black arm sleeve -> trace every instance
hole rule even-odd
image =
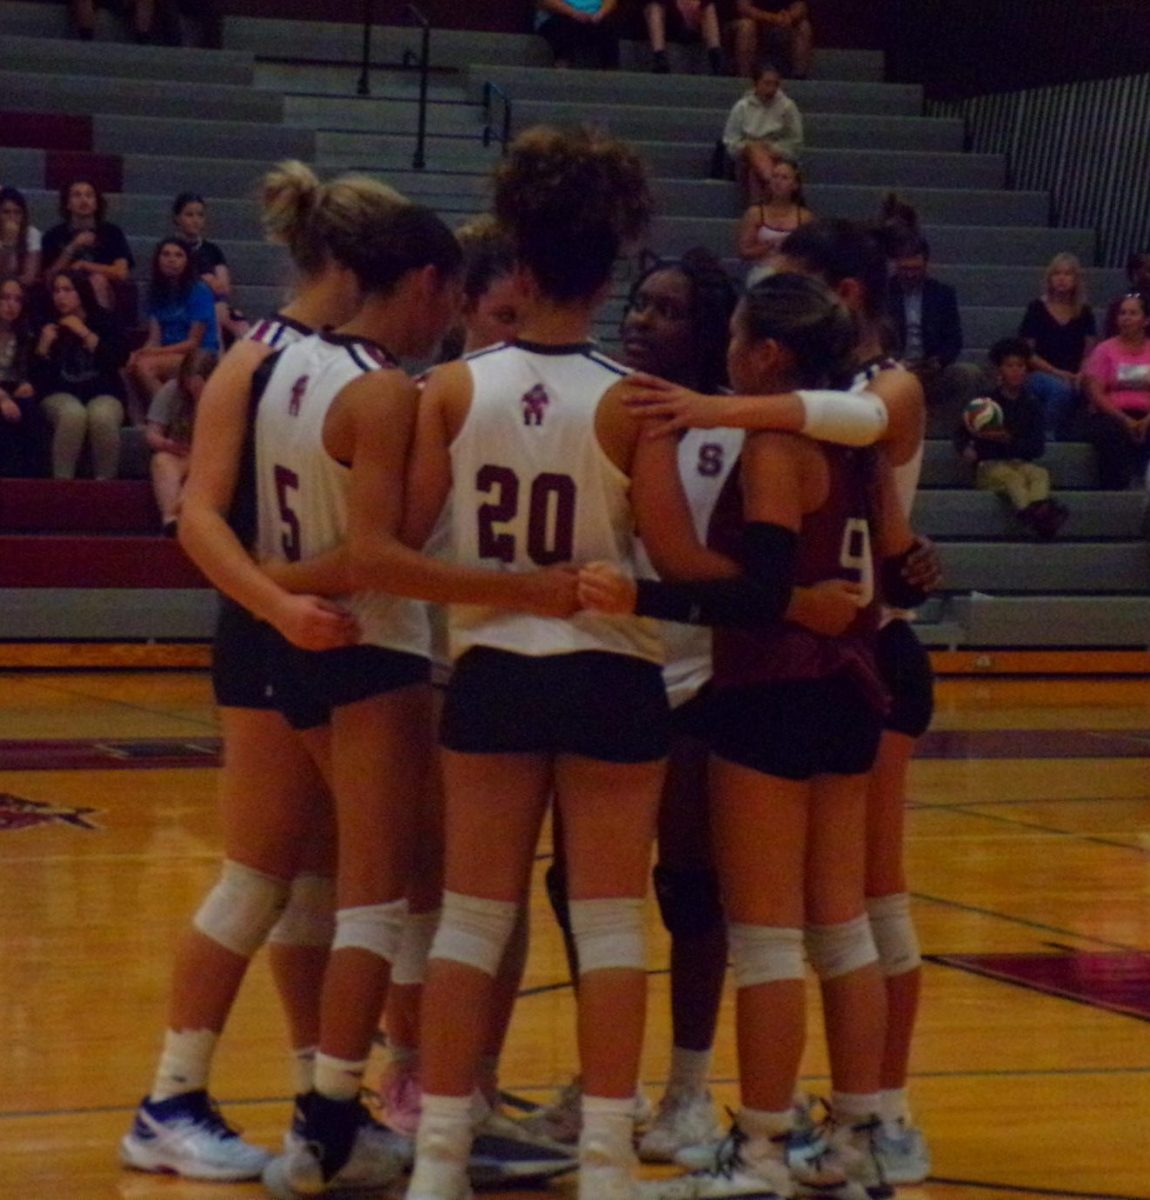
[[[797,563],[798,538],[795,532],[778,525],[753,521],[744,527],[740,557],[745,573],[737,578],[678,582],[639,579],[636,612],[640,615],[694,625],[755,626],[773,623],[782,618],[790,602]]]
[[[910,609],[916,608],[924,604],[930,594],[926,590],[910,585],[903,577],[902,572],[904,564],[915,548],[913,545],[900,555],[883,559],[880,566],[880,580],[882,596],[885,603],[893,608]]]

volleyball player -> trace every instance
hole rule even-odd
[[[899,575],[913,540],[874,452],[849,451],[772,433],[750,435],[739,466],[719,499],[707,547],[673,536],[681,521],[642,522],[643,511],[673,512],[684,503],[672,465],[675,449],[663,438],[661,458],[645,453],[634,483],[645,541],[663,576],[711,583],[632,582],[598,565],[581,573],[580,598],[609,612],[636,611],[715,623],[715,689],[709,720],[714,833],[736,971],[742,1108],[714,1166],[655,1190],[665,1198],[789,1196],[798,1185],[820,1191],[864,1186],[872,1196],[888,1194],[870,1146],[881,1071],[885,994],[864,903],[866,776],[877,751],[886,696],[874,661],[872,628],[877,622],[875,579],[896,596],[910,595]],[[853,325],[844,308],[820,285],[794,274],[771,277],[747,293],[732,324],[731,370],[734,386],[759,392],[825,385],[853,347]],[[803,942],[822,987],[837,1120],[827,1153],[812,1162],[787,1164],[786,1143],[794,1124],[792,1099],[805,1038]],[[784,619],[795,581],[806,584],[837,577],[857,579],[857,615],[845,632],[827,638]]]
[[[862,445],[877,439],[892,467],[902,512],[910,514],[921,470],[925,416],[922,388],[914,376],[884,354],[882,329],[887,277],[886,257],[879,236],[854,222],[824,219],[793,233],[781,249],[780,268],[814,275],[833,288],[854,315],[860,333],[854,361],[857,398],[829,393],[767,397],[720,397],[690,394],[645,380],[635,391],[636,412],[667,417],[666,429],[718,425],[801,431],[827,442]],[[886,981],[888,1004],[881,1109],[882,1127],[874,1143],[887,1180],[892,1183],[918,1183],[929,1174],[930,1160],[925,1138],[912,1119],[907,1096],[908,1065],[921,983],[921,959],[911,915],[903,857],[906,780],[914,743],[928,728],[933,711],[933,681],[928,657],[914,635],[908,612],[887,608],[878,637],[878,664],[893,701],[868,787],[868,910]],[[924,543],[907,580],[929,592],[938,583],[937,555]]]
[[[486,1031],[492,981],[526,891],[541,823],[552,790],[563,819],[570,876],[571,918],[580,961],[579,1040],[584,1085],[580,1188],[582,1200],[614,1200],[634,1195],[632,1118],[644,1016],[643,898],[668,737],[668,710],[659,667],[661,651],[656,629],[636,620],[576,615],[569,620],[543,620],[470,605],[450,612],[454,664],[441,731],[447,804],[446,891],[425,987],[422,1050],[424,1096],[410,1200],[459,1200],[468,1195],[466,1165],[471,1136],[471,1100]],[[624,370],[594,350],[590,337],[594,313],[607,295],[616,254],[647,225],[651,202],[641,163],[629,147],[592,133],[533,129],[518,138],[496,173],[495,212],[512,237],[526,301],[518,339],[433,372],[424,391],[411,477],[412,532],[424,538],[450,490],[454,554],[494,576],[601,556],[629,565],[633,554],[628,474],[637,436],[635,424],[607,397]]]
[[[294,586],[324,592],[341,579],[361,630],[357,645],[316,654],[277,640],[268,656],[273,691],[289,722],[304,723],[315,709],[329,709],[338,848],[336,932],[324,980],[314,1088],[301,1099],[292,1144],[263,1173],[264,1184],[279,1198],[385,1186],[402,1164],[365,1149],[361,1132],[371,1124],[357,1097],[403,928],[414,820],[431,762],[429,634],[425,609],[409,597],[516,606],[547,615],[573,612],[573,580],[568,574],[540,571],[509,576],[457,568],[405,547],[398,538],[404,500],[404,474],[418,398],[417,385],[397,367],[397,356],[427,356],[455,316],[461,255],[457,242],[439,218],[426,209],[404,204],[385,214],[347,257],[364,299],[350,323],[293,345],[275,362],[258,407],[259,548],[262,556],[279,558],[272,575]]]
[[[180,537],[185,550],[223,594],[214,644],[212,676],[225,749],[219,777],[225,860],[219,881],[208,894],[176,953],[164,1046],[153,1085],[120,1149],[126,1166],[207,1179],[257,1178],[269,1155],[242,1140],[219,1113],[208,1091],[213,1053],[253,953],[270,937],[273,972],[287,1014],[296,1092],[308,1091],[318,1031],[319,986],[332,933],[334,850],[330,805],[322,775],[326,762],[326,717],[297,737],[274,707],[260,649],[265,621],[301,647],[318,650],[346,645],[357,637],[353,616],[316,595],[294,595],[274,585],[255,563],[251,553],[255,538],[255,486],[249,414],[251,376],[269,355],[309,334],[314,327],[346,321],[359,304],[359,285],[340,257],[348,237],[367,236],[374,211],[399,201],[398,194],[373,181],[349,176],[324,185],[301,163],[286,163],[264,178],[263,218],[270,237],[287,245],[298,279],[293,300],[228,352],[201,396],[180,519]]]
[[[727,960],[726,932],[711,851],[706,799],[706,745],[702,738],[705,702],[699,695],[710,675],[710,633],[706,628],[667,623],[662,630],[666,659],[664,677],[673,714],[673,739],[659,815],[655,892],[671,942],[671,1004],[673,1043],[667,1089],[638,1144],[640,1159],[667,1162],[682,1148],[714,1140],[718,1128],[707,1080]],[[639,276],[629,294],[621,328],[623,364],[707,393],[725,389],[729,322],[737,301],[737,289],[719,260],[704,248],[694,248],[677,261],[656,261]],[[689,431],[679,443],[679,468],[698,530],[705,530],[717,495],[740,452],[743,436],[739,430]],[[530,1129],[575,1142],[580,1132],[579,1081],[562,1089],[557,1103],[527,1118]],[[546,879],[558,920],[568,926],[564,861],[558,821],[554,861]],[[643,570],[654,574],[644,554],[640,555]]]

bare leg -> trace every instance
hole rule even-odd
[[[188,461],[187,457],[174,454],[167,451],[157,451],[152,456],[150,463],[150,472],[156,501],[163,527],[176,520],[181,492],[187,473]]]
[[[868,898],[904,894],[907,890],[903,853],[907,770],[914,747],[914,739],[888,730],[883,735],[875,765],[869,778],[867,802],[867,865],[866,888]],[[921,988],[921,966],[912,970],[886,977],[888,1011],[882,1077],[882,1089],[905,1088]]]
[[[813,62],[813,29],[810,20],[805,18],[792,28],[792,70],[795,77],[800,78],[809,78]]]
[[[733,923],[796,930],[803,926],[803,886],[810,784],[773,777],[713,756],[711,763],[713,831],[728,920]],[[783,979],[740,988],[737,999],[738,1054],[742,1100],[745,1107],[774,1113],[790,1110],[805,1042],[805,985],[803,979]]]
[[[658,3],[649,3],[644,6],[644,13],[651,49],[655,55],[665,53],[666,47],[665,17],[662,5]]]
[[[817,926],[837,926],[865,916],[864,892],[866,807],[866,776],[823,776],[814,779],[811,804],[816,817],[810,822],[806,890],[807,922]],[[878,1094],[886,1016],[885,986],[878,961],[820,982],[834,1091],[859,1095]]]
[[[738,19],[733,24],[733,39],[736,76],[749,79],[754,67],[758,41],[756,23],[749,19]]]
[[[568,862],[569,895],[573,901],[614,898],[642,898],[646,893],[651,850],[665,765],[662,761],[633,764],[608,763],[583,757],[562,756],[556,768],[557,799],[562,814]],[[581,972],[578,1002],[578,1025],[582,1081],[585,1095],[621,1099],[635,1096],[645,1020],[646,970],[617,968]]]

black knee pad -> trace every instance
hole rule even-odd
[[[717,873],[713,868],[693,869],[666,868],[660,864],[655,867],[653,873],[654,889],[665,928],[673,935],[700,936],[722,926],[725,921]]]
[[[928,654],[915,635],[911,626],[903,620],[892,620],[880,631],[876,648],[878,668],[892,697],[891,708],[884,723],[886,729],[917,739],[927,731],[934,713],[934,678]]]
[[[570,938],[572,934],[569,906],[569,898],[566,871],[563,865],[553,861],[545,873],[544,880],[547,893],[556,921],[566,936]]]

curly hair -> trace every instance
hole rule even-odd
[[[609,278],[615,261],[624,246],[639,239],[649,225],[653,207],[644,166],[635,151],[625,143],[589,129],[564,130],[539,125],[517,136],[495,173],[494,213],[512,240],[518,261],[532,272],[544,296],[561,303],[590,299]]]

